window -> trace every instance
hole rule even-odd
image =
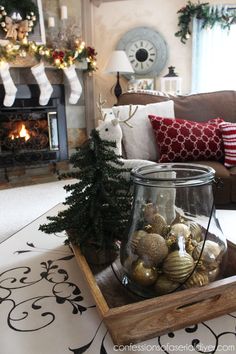
[[[201,20],[195,19],[193,21],[193,50],[192,73],[192,92],[205,92],[223,90],[236,90],[236,24],[232,25],[231,26],[230,30],[226,29],[222,29],[220,25],[216,24],[211,28],[202,29],[202,24]],[[216,7],[212,7],[213,12]]]

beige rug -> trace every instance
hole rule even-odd
[[[57,204],[63,202],[66,196],[66,192],[63,188],[64,184],[72,184],[75,180],[60,181],[47,183],[3,190],[0,191],[0,242],[8,237],[38,217]]]

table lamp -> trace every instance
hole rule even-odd
[[[121,86],[119,80],[119,74],[122,73],[133,73],[134,71],[130,62],[124,50],[116,50],[114,51],[113,51],[109,59],[105,68],[105,72],[108,73],[116,73],[117,75],[117,80],[114,88],[114,92],[117,99],[121,95],[122,91]]]

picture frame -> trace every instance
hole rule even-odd
[[[28,37],[30,41],[34,41],[38,44],[45,44],[46,42],[46,38],[43,13],[42,5],[42,1],[40,0],[32,0],[37,6],[38,8],[39,18],[37,23],[35,27],[34,28],[32,33],[31,34],[30,32]]]
[[[34,27],[32,32],[29,32],[28,37],[29,41],[33,41],[37,43],[35,44],[46,44],[46,38],[44,22],[42,5],[42,1],[40,0],[32,0],[33,3],[37,6],[39,15],[37,23]],[[9,43],[9,39],[6,38],[6,32],[2,31],[0,31],[0,45],[4,46],[8,44]]]
[[[136,79],[137,90],[152,90],[156,89],[154,87],[154,78],[138,78],[140,79]]]

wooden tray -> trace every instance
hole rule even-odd
[[[74,246],[73,249],[75,256],[93,296],[98,310],[104,321],[112,337],[114,344],[121,345],[139,342],[148,339],[194,324],[217,317],[236,310],[236,246],[228,241],[228,249],[227,272],[224,279],[216,281],[200,288],[192,288],[150,299],[142,300],[138,299],[125,288],[116,277],[111,267],[100,269],[92,270],[81,253],[79,248]]]

